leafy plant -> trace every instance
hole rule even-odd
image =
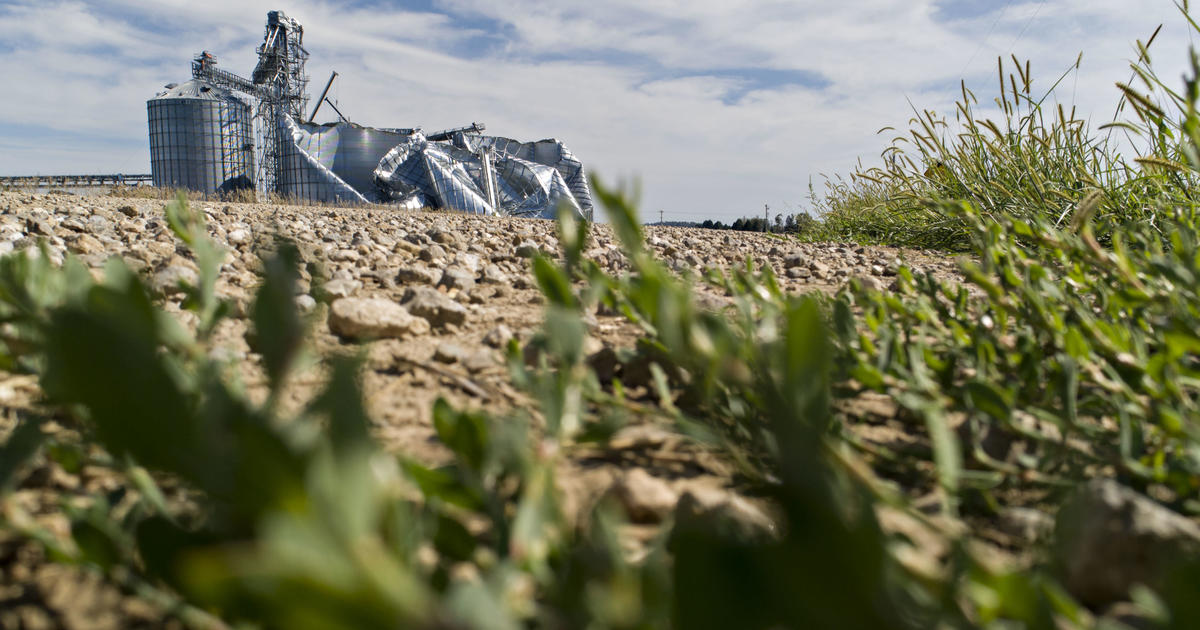
[[[815,239],[845,239],[939,249],[970,250],[972,224],[952,209],[955,201],[969,202],[983,217],[1038,221],[1058,227],[1069,226],[1078,208],[1089,206],[1096,236],[1102,242],[1131,222],[1159,225],[1159,209],[1191,201],[1197,173],[1188,163],[1194,156],[1194,78],[1180,91],[1173,89],[1155,73],[1149,52],[1158,30],[1145,42],[1137,42],[1138,57],[1131,67],[1133,84],[1119,83],[1120,97],[1116,118],[1095,128],[1071,107],[1053,103],[1057,88],[1078,69],[1083,55],[1044,91],[1034,92],[1033,69],[1016,57],[998,60],[998,97],[982,106],[977,96],[963,84],[952,118],[915,108],[907,131],[896,136],[881,155],[882,166],[857,168],[848,178],[827,179],[823,195],[811,190],[814,211],[820,216],[822,229],[811,232]],[[1186,7],[1181,7],[1182,16],[1192,24]],[[1126,159],[1131,146],[1137,156]],[[1133,120],[1120,118],[1129,111]],[[880,133],[897,131],[887,126]]]

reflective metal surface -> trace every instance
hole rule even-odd
[[[409,207],[445,208],[476,214],[546,217],[553,218],[560,204],[589,219],[592,209],[589,189],[582,164],[561,143],[554,140],[522,143],[511,139],[458,132],[445,141],[431,141],[419,132],[405,133],[370,128],[348,123],[316,125],[297,122],[289,117],[281,121],[285,145],[282,149],[281,192],[285,196],[316,201],[347,201],[396,203]]]
[[[254,139],[251,107],[229,92],[200,81],[193,80],[171,88],[147,102],[152,175],[154,186],[186,188],[207,193],[254,187]]]
[[[311,201],[367,203],[367,199],[336,174],[333,170],[340,142],[340,129],[336,126],[301,125],[287,115],[280,118],[280,168],[278,174],[278,191],[285,197]]]
[[[505,138],[458,133],[448,142],[431,142],[418,133],[393,149],[382,159],[375,171],[375,180],[383,200],[457,210],[477,214],[491,214],[553,218],[560,204],[587,218],[591,219],[591,200],[582,166],[561,143],[551,140],[534,143],[521,143]],[[572,176],[582,194],[577,196],[562,173]]]
[[[563,143],[555,139],[548,139],[532,142],[521,142],[503,137],[463,134],[458,134],[453,141],[457,144],[477,153],[482,148],[489,148],[511,159],[506,168],[513,174],[505,176],[500,168],[497,173],[511,186],[515,188],[520,186],[521,171],[514,160],[520,163],[553,167],[559,174],[569,193],[569,199],[574,201],[575,209],[590,220],[593,210],[590,188],[584,166]],[[551,177],[550,188],[557,187],[557,179]],[[520,214],[519,212],[505,211],[501,214]],[[563,196],[561,189],[552,196]],[[505,208],[505,203],[502,199],[500,206]]]
[[[155,184],[211,192],[250,187],[291,198],[316,201],[383,202],[412,207],[448,208],[478,214],[553,217],[560,207],[592,219],[590,191],[582,163],[556,139],[525,143],[481,134],[485,127],[479,123],[424,135],[413,129],[375,129],[350,123],[338,112],[341,122],[322,126],[302,122],[307,100],[303,27],[280,11],[271,11],[251,79],[217,68],[217,58],[205,50],[192,61],[193,81],[171,86],[148,103],[153,179]]]
[[[372,199],[377,199],[376,188],[372,174],[382,158],[393,148],[407,139],[409,134],[381,130],[348,123],[341,123],[336,126],[340,131],[340,140],[333,168],[335,173],[354,188]]]

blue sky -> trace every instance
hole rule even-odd
[[[961,77],[985,103],[995,94],[996,56],[1015,54],[1032,62],[1036,86],[1046,87],[1084,52],[1082,68],[1064,83],[1058,97],[1105,122],[1117,100],[1113,82],[1128,79],[1134,41],[1167,24],[1152,52],[1165,77],[1181,76],[1190,38],[1171,0],[765,0],[731,3],[726,0],[567,2],[560,0],[422,0],[418,2],[361,2],[225,0],[124,1],[0,1],[0,75],[8,92],[0,102],[0,174],[149,171],[145,101],[167,83],[185,80],[192,54],[207,49],[229,70],[249,75],[268,10],[281,9],[304,24],[314,94],[334,68],[340,73],[331,95],[349,118],[366,125],[436,129],[484,121],[490,133],[528,140],[557,136],[606,181],[640,179],[645,218],[729,220],[738,216],[804,210],[810,181],[821,186],[822,174],[847,173],[859,159],[872,164],[888,139],[874,134],[886,125],[902,128],[912,115],[910,104],[951,114]]]

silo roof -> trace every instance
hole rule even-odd
[[[193,79],[181,84],[169,86],[167,90],[156,95],[153,99],[191,99],[224,101],[237,98],[228,90],[214,86],[206,81],[198,79]]]

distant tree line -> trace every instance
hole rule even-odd
[[[709,229],[725,229],[739,231],[783,233],[793,233],[800,232],[810,227],[815,221],[811,216],[805,213],[787,215],[777,214],[772,222],[763,217],[745,217],[737,219],[730,224],[725,224],[720,221],[706,220],[693,226]]]

